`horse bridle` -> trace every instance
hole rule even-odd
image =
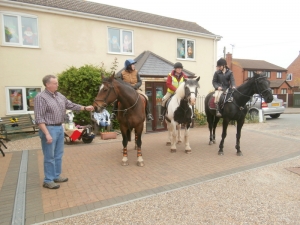
[[[271,92],[272,91],[271,88],[268,88],[262,91],[260,91],[258,84],[258,80],[261,79],[263,79],[267,77],[265,76],[261,76],[257,78],[255,78],[255,81],[256,87],[259,93],[259,95],[263,97],[264,98],[263,92],[264,93],[267,91]],[[236,89],[234,90],[236,91],[240,94],[246,97],[252,98],[251,97],[253,96],[249,96],[242,93]]]
[[[109,89],[109,90],[106,95],[104,99],[99,99],[95,98],[94,101],[94,102],[97,106],[101,108],[105,108],[107,105],[106,101],[108,97],[109,96],[112,89],[113,89],[114,92],[116,96],[116,99],[118,95],[117,94],[114,87],[112,82],[104,81],[101,83],[106,83],[110,84]],[[136,91],[137,97],[137,98],[134,104],[128,108],[127,108],[123,110],[114,110],[117,111],[124,111],[125,113],[130,109],[134,107],[137,103],[139,98],[139,95]],[[97,102],[97,101],[101,101],[104,102],[104,106],[99,106]],[[115,102],[117,99],[114,101]]]
[[[108,97],[109,96],[112,89],[113,89],[114,92],[117,98],[117,93],[115,91],[114,87],[112,83],[107,81],[103,81],[102,83],[108,83],[112,86],[109,86],[109,90],[106,95],[104,99],[99,99],[95,98],[94,101],[95,104],[100,108],[105,108],[107,105],[106,101]],[[101,101],[104,102],[104,106],[99,106],[97,102],[97,101]]]

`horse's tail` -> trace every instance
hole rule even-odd
[[[126,136],[127,136],[127,140],[130,141],[131,141],[131,129],[127,129]]]

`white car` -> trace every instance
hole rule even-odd
[[[247,104],[249,111],[248,111],[251,116],[258,116],[259,109],[262,109],[264,115],[268,115],[272,118],[277,118],[283,113],[285,109],[283,100],[277,98],[277,95],[273,95],[273,101],[270,103],[266,103],[263,98],[262,99],[260,95],[255,94],[250,100]]]

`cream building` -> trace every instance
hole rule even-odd
[[[195,23],[117,7],[79,0],[59,0],[55,1],[21,0],[12,1],[8,0],[0,0],[1,23],[0,39],[0,82],[0,116],[33,113],[32,98],[43,89],[42,78],[48,74],[56,74],[72,66],[78,67],[88,64],[100,65],[103,61],[105,68],[110,68],[115,57],[120,62],[117,71],[122,69],[124,61],[129,58],[135,59],[145,51],[149,51],[172,63],[181,62],[187,70],[200,77],[200,95],[206,95],[212,88],[211,81],[215,69],[217,42],[221,37],[210,32]],[[164,76],[142,77],[145,85],[149,82],[164,82]]]

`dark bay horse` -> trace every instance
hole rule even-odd
[[[127,151],[127,147],[128,141],[131,141],[131,133],[134,128],[136,136],[135,136],[137,148],[137,166],[144,166],[144,161],[143,161],[141,148],[142,142],[141,137],[143,130],[145,118],[145,99],[137,93],[137,91],[127,83],[114,77],[115,73],[108,78],[102,77],[102,84],[96,97],[93,105],[96,111],[100,111],[107,106],[112,103],[116,100],[119,102],[118,106],[117,115],[117,119],[120,125],[120,129],[122,134],[123,142],[122,140],[123,148],[123,152],[122,165],[128,165]]]
[[[219,148],[218,154],[223,155],[224,140],[225,140],[227,133],[227,129],[228,125],[231,120],[237,120],[236,146],[235,147],[237,150],[237,155],[239,156],[243,155],[240,149],[240,144],[241,130],[244,123],[245,118],[247,111],[246,103],[247,103],[252,95],[256,93],[261,95],[265,100],[268,103],[272,102],[273,96],[270,87],[270,83],[265,75],[266,74],[260,74],[254,73],[253,77],[248,79],[247,82],[232,90],[228,92],[224,106],[222,110],[223,126],[222,135],[222,139],[220,143]],[[216,114],[216,110],[209,107],[210,100],[214,92],[212,92],[206,96],[205,101],[205,111],[207,118],[208,125],[210,133],[210,140],[209,144],[215,143],[215,132],[217,124],[220,118],[215,116]]]

